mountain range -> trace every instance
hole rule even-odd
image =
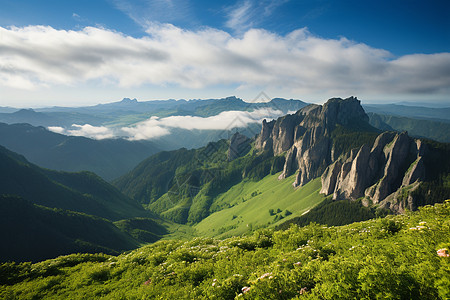
[[[252,139],[261,129],[261,123],[234,124],[222,130],[212,129],[196,129],[170,128],[170,134],[145,140],[133,141],[120,137],[95,139],[78,136],[69,136],[49,131],[48,127],[60,127],[64,134],[71,134],[69,129],[73,124],[98,126],[112,129],[124,126],[133,126],[153,116],[195,116],[205,118],[229,111],[253,111],[259,109],[271,109],[280,111],[284,114],[297,111],[308,104],[299,100],[275,98],[268,102],[259,102],[249,103],[235,97],[218,99],[198,100],[160,100],[139,102],[135,99],[126,98],[119,102],[76,108],[58,107],[35,109],[23,109],[5,108],[0,115],[0,132],[0,144],[23,155],[31,162],[50,169],[75,172],[86,170],[96,173],[104,179],[110,181],[123,175],[150,155],[165,150],[175,150],[181,148],[193,149],[207,145],[207,143],[230,138],[236,130]],[[429,108],[399,105],[363,105],[364,109],[369,112],[369,121],[371,125],[383,131],[407,131],[410,136],[431,139],[442,142],[450,142],[450,125],[446,108]],[[72,134],[83,135],[83,131],[76,131]]]
[[[75,173],[45,169],[31,163],[24,156],[0,147],[0,198],[3,212],[1,236],[7,243],[1,249],[3,260],[34,261],[79,251],[115,254],[164,237],[189,238],[196,236],[225,238],[264,228],[284,228],[293,223],[304,225],[313,222],[331,225],[340,225],[386,215],[404,213],[424,205],[437,203],[449,198],[450,148],[448,144],[410,137],[406,132],[384,131],[372,126],[368,115],[357,98],[351,97],[346,99],[332,98],[323,105],[310,104],[274,120],[263,120],[258,135],[248,136],[234,129],[229,138],[209,142],[200,148],[158,151],[152,144],[120,140],[92,140],[81,137],[70,137],[50,132],[44,128],[25,124],[1,125],[0,137],[11,147],[45,162],[46,154],[48,164],[72,158],[74,167],[85,162],[112,179],[122,172],[130,171],[109,183],[93,173],[84,171]],[[120,172],[103,167],[111,163],[116,168],[125,150],[135,161],[149,155],[132,169],[132,160],[123,165]],[[276,100],[287,105],[299,105],[296,101]],[[137,101],[127,100],[120,105],[136,105]],[[193,102],[188,105],[199,105],[194,111],[207,107]],[[96,109],[108,110],[110,106],[106,105]],[[57,164],[48,167],[57,169]],[[221,106],[212,101],[216,108]],[[47,239],[48,243],[38,243]]]
[[[125,98],[118,102],[85,107],[57,107],[30,109],[18,109],[8,108],[9,113],[5,112],[0,113],[0,121],[8,124],[19,123],[28,123],[35,126],[59,126],[66,127],[76,124],[82,125],[87,124],[98,126],[102,125],[111,127],[128,125],[145,120],[152,116],[164,117],[173,116],[182,116],[187,115],[205,117],[216,115],[224,111],[250,111],[263,108],[279,110],[286,114],[289,111],[296,111],[307,104],[299,100],[289,99],[275,98],[267,102],[245,102],[241,99],[232,96],[225,98],[218,99],[192,100],[168,100],[138,101],[134,99]]]
[[[139,102],[135,99],[126,98],[119,102],[76,108],[59,107],[36,109],[22,109],[11,112],[12,108],[8,108],[8,112],[0,113],[0,132],[0,144],[23,155],[30,161],[46,168],[65,171],[92,171],[108,181],[115,179],[129,171],[145,158],[159,151],[185,148],[197,148],[205,145],[209,142],[230,137],[233,130],[239,129],[243,133],[251,137],[259,131],[261,125],[256,122],[244,124],[236,115],[234,124],[228,124],[222,129],[197,129],[177,127],[168,129],[166,135],[153,137],[149,140],[142,139],[137,141],[119,136],[114,136],[113,132],[118,131],[125,126],[134,126],[153,117],[186,116],[205,118],[229,111],[254,111],[262,108],[269,114],[273,110],[283,113],[297,110],[307,104],[299,100],[273,99],[269,102],[246,103],[235,96],[221,99],[197,100],[168,100]],[[76,130],[82,125],[98,127],[102,130],[111,130],[111,134],[99,137],[93,133],[96,140],[81,136],[68,136],[47,129],[58,128],[64,133],[79,135],[86,134]],[[160,130],[160,127],[145,129],[136,128],[134,132]]]
[[[142,162],[133,171],[113,182],[122,192],[145,205],[151,210],[175,222],[192,224],[201,231],[204,221],[212,228],[220,228],[223,221],[219,216],[229,209],[237,213],[227,221],[227,228],[233,231],[241,220],[239,214],[250,202],[261,202],[263,197],[280,206],[272,209],[289,210],[282,217],[287,220],[297,217],[320,202],[328,196],[335,200],[350,199],[365,206],[375,206],[380,210],[386,209],[396,213],[415,209],[422,204],[442,201],[449,193],[449,188],[441,185],[450,171],[449,145],[409,137],[406,133],[382,132],[369,124],[369,118],[355,97],[345,99],[331,99],[322,106],[309,105],[296,112],[269,122],[263,121],[260,134],[251,140],[237,133],[228,141],[220,141],[195,150],[184,149],[159,153]],[[280,201],[280,187],[275,184],[276,180],[287,182],[292,189],[315,185],[311,190],[311,197],[315,198],[314,205],[292,213],[287,206]],[[275,187],[265,191],[263,196],[257,197],[261,191],[256,189],[246,194],[248,187],[262,180],[267,180],[266,185]],[[227,197],[240,184],[240,192],[235,197],[241,196],[242,201],[234,201]],[[269,217],[263,213],[260,218],[252,218],[254,224],[262,225],[262,221]]]

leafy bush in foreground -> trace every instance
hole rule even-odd
[[[0,299],[76,298],[141,299],[325,299],[445,299],[450,297],[450,235],[450,200],[442,204],[423,207],[417,212],[366,221],[338,227],[329,227],[313,224],[301,228],[295,225],[284,231],[259,230],[248,236],[235,237],[224,240],[197,238],[186,242],[178,241],[161,241],[119,256],[83,254],[65,256],[35,264],[25,263],[7,263],[0,266]]]

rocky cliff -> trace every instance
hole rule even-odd
[[[359,100],[355,97],[351,97],[346,99],[334,98],[329,100],[322,106],[313,104],[305,107],[294,114],[285,116],[270,122],[263,121],[261,132],[257,138],[255,144],[255,148],[263,150],[272,149],[275,156],[286,151],[286,160],[282,174],[279,176],[279,180],[287,177],[298,171],[297,178],[293,184],[295,187],[304,185],[313,179],[321,175],[329,164],[333,162],[333,158],[337,155],[333,148],[331,134],[337,125],[348,126],[355,124],[368,122],[368,118],[361,106]]]
[[[229,162],[230,161],[231,161],[246,154],[250,149],[251,145],[250,146],[251,141],[247,136],[243,135],[238,132],[237,132],[231,137],[227,157]]]
[[[368,118],[360,104],[359,100],[354,97],[344,99],[334,98],[322,105],[310,105],[291,115],[287,115],[271,122],[264,121],[261,132],[256,138],[255,147],[261,150],[271,149],[275,155],[285,153],[285,162],[283,170],[279,177],[280,180],[298,172],[293,187],[299,187],[320,176],[322,180],[321,194],[332,195],[334,200],[364,198],[374,204],[378,204],[395,211],[401,212],[407,209],[415,209],[414,200],[410,197],[410,192],[417,188],[419,184],[425,177],[425,167],[424,160],[427,150],[423,143],[410,137],[405,133],[386,132],[379,134],[368,124]],[[370,141],[361,137],[368,129],[373,137]],[[403,201],[397,201],[399,197],[404,197]]]
[[[397,211],[402,211],[406,208],[411,210],[415,208],[412,201],[408,204],[398,208],[398,203],[394,203],[394,194],[401,190],[407,189],[411,190],[417,187],[417,182],[423,180],[425,175],[425,169],[423,161],[423,156],[426,151],[421,141],[412,139],[405,133],[386,132],[379,135],[371,147],[366,144],[342,157],[328,166],[322,176],[322,186],[321,193],[328,195],[333,195],[333,199],[357,199],[363,197],[370,199],[374,204],[378,204]]]

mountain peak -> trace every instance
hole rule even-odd
[[[131,99],[129,98],[123,98],[121,102],[120,100],[120,103],[127,104],[133,104],[138,102],[136,98]]]
[[[244,101],[242,99],[238,98],[235,96],[231,96],[221,99],[222,100],[229,102],[243,103]]]
[[[25,115],[25,116],[29,115],[33,115],[38,114],[36,111],[31,108],[27,109],[21,109],[13,113],[16,115]]]
[[[354,96],[345,99],[339,98],[331,98],[323,105],[322,112],[323,119],[329,124],[333,126],[336,123],[344,125],[348,125],[359,121],[368,122],[369,118],[365,112],[361,105],[361,101]]]

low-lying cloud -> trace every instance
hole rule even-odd
[[[0,28],[0,86],[28,89],[43,86],[51,87],[56,85],[81,86],[88,83],[99,82],[105,86],[138,87],[148,84],[158,86],[172,85],[192,89],[212,87],[231,84],[246,87],[282,88],[296,93],[350,94],[374,93],[382,95],[431,93],[444,95],[450,93],[450,53],[417,54],[395,57],[386,50],[375,48],[343,38],[335,39],[325,39],[313,35],[304,28],[282,35],[260,29],[250,29],[241,35],[234,36],[224,31],[211,28],[205,28],[197,31],[187,30],[168,24],[150,24],[145,36],[137,38],[103,28],[87,27],[81,30],[60,30],[47,26],[36,26]]]
[[[231,130],[235,128],[243,128],[255,123],[261,123],[263,119],[273,119],[284,115],[283,111],[271,109],[259,109],[251,112],[245,111],[225,111],[217,115],[208,117],[188,116],[173,116],[161,118],[155,116],[131,126],[118,128],[110,128],[102,126],[93,126],[88,124],[82,125],[73,124],[70,129],[57,126],[48,127],[49,130],[61,134],[76,136],[83,136],[95,139],[100,139],[115,138],[119,137],[131,140],[146,140],[155,139],[170,134],[172,129],[199,130]]]
[[[52,126],[48,127],[48,130],[57,133],[73,136],[82,136],[94,139],[106,139],[115,137],[114,130],[110,128],[102,126],[95,126],[88,124],[80,125],[74,124],[69,128],[67,129],[63,127],[57,126]]]

